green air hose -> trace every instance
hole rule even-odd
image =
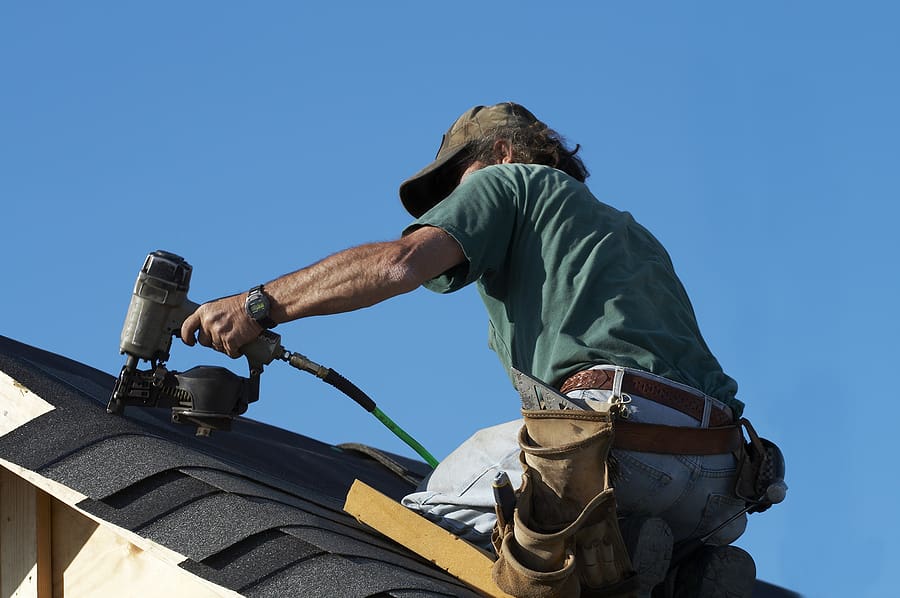
[[[371,413],[408,445],[412,448],[434,469],[438,464],[438,461],[417,441],[394,422],[376,406]]]
[[[313,374],[334,387],[352,399],[367,411],[371,413],[389,429],[415,451],[433,468],[438,465],[438,461],[417,441],[378,408],[375,402],[364,392],[354,384],[332,369],[320,365],[299,354],[284,350],[280,358],[296,368]]]

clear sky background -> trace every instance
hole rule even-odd
[[[0,333],[116,374],[123,363],[117,343],[135,277],[147,253],[160,248],[181,254],[195,267],[190,297],[199,302],[248,289],[350,245],[395,238],[410,219],[397,200],[397,185],[432,159],[447,126],[470,105],[518,100],[582,149],[598,199],[631,213],[665,244],[692,299],[705,337],[728,373],[738,379],[748,418],[786,453],[790,491],[785,503],[753,517],[740,545],[754,553],[760,578],[814,596],[895,596],[898,547],[897,376],[900,134],[900,11],[891,2],[615,3],[368,2],[364,3],[84,2],[4,2],[0,7],[0,274]],[[487,321],[474,287],[446,297],[420,290],[362,312],[302,321],[279,327],[285,345],[335,369],[367,391],[386,412],[441,459],[476,429],[516,417],[519,401],[498,361],[487,347]],[[261,399],[247,415],[331,443],[362,442],[410,456],[414,453],[354,403],[314,378],[276,362],[263,374]],[[220,364],[246,375],[246,364],[177,343],[169,367]]]

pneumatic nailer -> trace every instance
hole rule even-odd
[[[249,377],[238,376],[226,368],[214,366],[197,366],[184,372],[169,371],[166,366],[174,334],[178,334],[185,319],[200,306],[187,298],[192,268],[182,257],[159,249],[148,255],[137,277],[120,339],[120,352],[126,355],[126,361],[115,384],[107,409],[109,413],[122,414],[127,405],[172,408],[172,422],[197,426],[197,435],[206,436],[213,430],[229,430],[233,419],[246,411],[249,404],[259,399],[259,383],[264,367],[276,359],[282,360],[294,367],[315,375],[344,393],[373,415],[433,466],[438,465],[434,457],[379,409],[373,400],[361,390],[334,370],[316,363],[301,354],[286,350],[281,344],[281,336],[268,330],[240,349],[249,363]],[[150,370],[138,370],[140,360],[149,361]]]
[[[121,414],[127,405],[172,408],[172,422],[196,425],[198,435],[208,435],[211,430],[230,430],[231,420],[246,411],[248,404],[257,400],[259,395],[259,379],[265,365],[284,354],[279,335],[266,330],[256,340],[241,349],[249,364],[249,378],[240,377],[224,367],[198,366],[181,373],[166,369],[173,336],[178,334],[185,319],[200,306],[187,298],[192,268],[182,257],[165,251],[156,251],[148,255],[137,278],[121,334],[120,352],[127,356],[107,407],[107,412]],[[139,360],[150,361],[150,370],[138,370]]]

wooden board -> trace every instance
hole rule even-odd
[[[38,598],[38,580],[37,515],[36,492],[34,487],[5,469],[0,469],[0,597]]]
[[[52,532],[51,507],[53,500],[48,494],[35,488],[36,526],[36,541],[37,579],[37,598],[50,598],[52,594]]]
[[[360,521],[425,558],[476,590],[488,596],[502,598],[512,598],[493,583],[491,576],[492,560],[486,553],[408,509],[359,480],[355,480],[347,495],[344,510]]]

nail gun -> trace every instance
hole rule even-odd
[[[166,367],[173,336],[178,333],[184,320],[200,306],[187,298],[192,268],[181,256],[159,250],[148,255],[138,275],[121,334],[120,352],[127,356],[107,407],[109,413],[122,414],[126,405],[172,408],[172,422],[197,426],[197,435],[207,435],[213,430],[228,430],[234,417],[245,412],[249,403],[256,401],[259,395],[259,379],[265,365],[285,353],[278,334],[267,331],[242,349],[249,363],[249,378],[241,377],[222,367],[198,366],[184,372],[169,371]],[[150,370],[138,370],[140,359],[151,363]]]
[[[261,332],[260,337],[240,348],[249,365],[249,378],[241,377],[225,368],[213,366],[197,366],[184,372],[169,371],[166,367],[174,334],[178,334],[185,319],[200,306],[187,298],[192,268],[181,256],[158,249],[148,255],[138,275],[121,334],[120,352],[127,356],[106,409],[110,414],[122,414],[127,405],[172,408],[172,422],[197,426],[197,435],[208,436],[212,430],[229,430],[233,419],[246,411],[249,404],[259,399],[259,380],[265,366],[277,358],[296,368],[313,374],[342,392],[373,415],[428,462],[433,468],[438,462],[426,449],[381,411],[370,397],[351,382],[332,369],[318,364],[298,353],[289,351],[281,345],[281,336],[268,330]],[[141,359],[151,363],[150,370],[138,370]]]

